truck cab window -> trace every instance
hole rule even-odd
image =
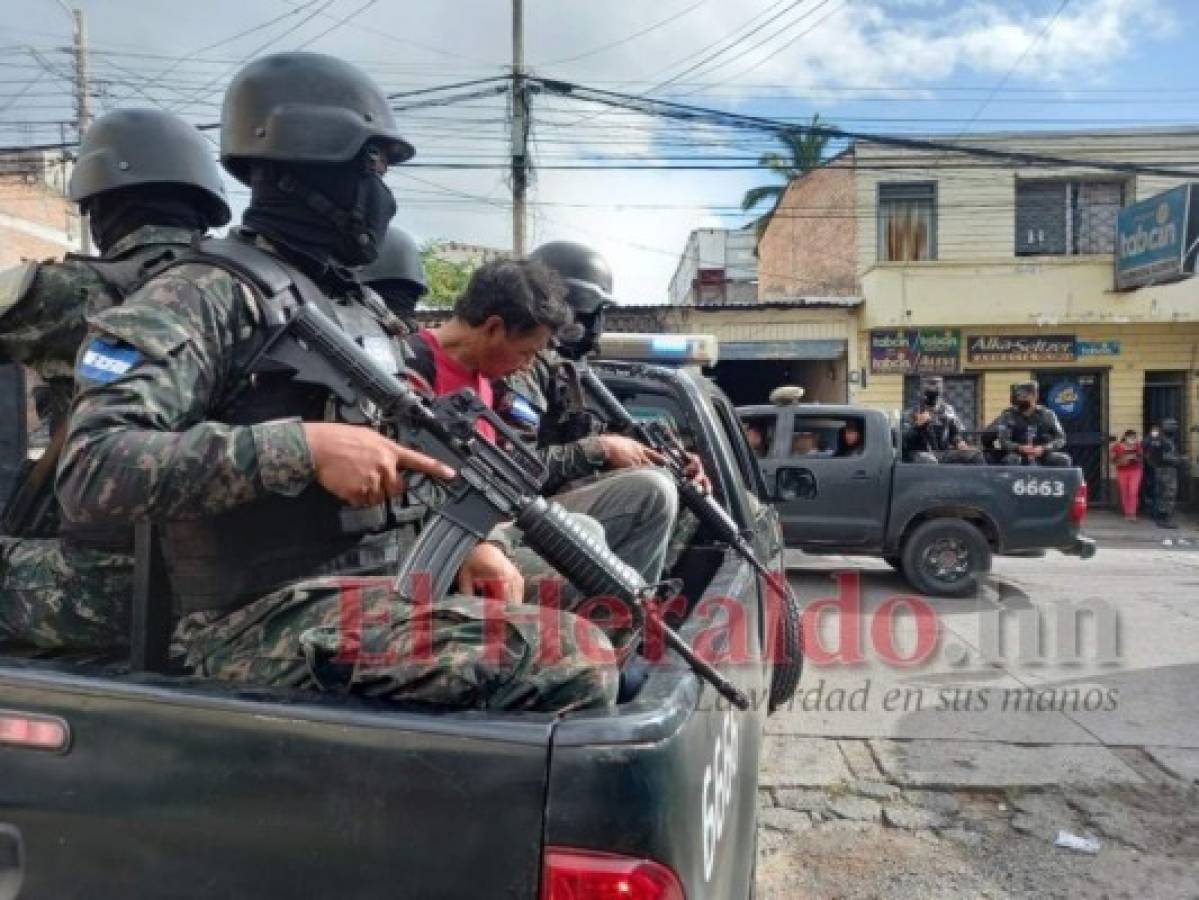
[[[864,422],[860,417],[820,416],[796,416],[790,451],[791,457],[847,457],[861,455],[865,448]]]

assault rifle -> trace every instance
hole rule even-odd
[[[726,544],[751,565],[769,584],[774,585],[778,578],[757,557],[752,546],[726,510],[721,506],[688,475],[690,460],[677,435],[661,422],[643,422],[633,418],[589,365],[564,360],[563,365],[575,367],[582,390],[595,406],[608,429],[633,439],[661,455],[664,467],[674,478],[681,503],[721,542]]]
[[[314,304],[299,304],[286,324],[277,330],[258,357],[258,367],[291,374],[298,381],[324,386],[346,405],[372,404],[380,419],[410,439],[413,447],[449,465],[457,474],[440,488],[445,494],[397,572],[396,587],[401,593],[409,590],[415,572],[431,577],[432,598],[448,593],[466,556],[497,524],[511,519],[522,531],[527,544],[575,586],[586,597],[612,597],[626,604],[638,629],[650,621],[659,630],[664,644],[682,657],[694,671],[739,709],[749,709],[749,700],[743,692],[698,655],[659,615],[657,605],[669,596],[671,585],[648,585],[641,575],[581,529],[563,507],[541,496],[546,468],[509,427],[468,388],[428,402],[400,379],[382,367]],[[477,428],[482,418],[513,448],[509,454],[487,439]]]

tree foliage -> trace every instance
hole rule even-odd
[[[443,258],[440,254],[442,247],[438,241],[428,241],[421,247],[421,256],[429,289],[422,299],[422,305],[439,308],[450,308],[465,288],[476,267],[469,262],[457,262]]]
[[[769,200],[770,208],[751,223],[757,237],[761,239],[789,183],[793,180],[822,165],[829,137],[826,133],[814,130],[820,124],[819,115],[814,115],[810,124],[780,131],[777,136],[784,152],[768,152],[760,157],[759,163],[779,179],[777,183],[762,185],[749,189],[742,198],[741,207],[743,211],[751,211]]]

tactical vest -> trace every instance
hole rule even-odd
[[[412,528],[403,527],[413,514],[386,505],[354,510],[313,482],[297,496],[267,495],[211,518],[163,523],[162,548],[177,607],[180,613],[236,608],[289,583],[316,576],[378,573],[397,563],[413,537]],[[229,383],[237,386],[210,415],[210,420],[241,427],[296,416],[305,421],[363,421],[356,410],[343,410],[327,390],[296,382],[286,375],[254,371],[255,357],[270,329],[283,326],[291,309],[302,303],[312,303],[340,324],[347,333],[377,358],[388,353],[393,373],[402,370],[398,348],[381,325],[379,315],[362,302],[334,303],[300,271],[243,239],[234,237],[206,241],[179,263],[212,265],[228,272],[255,294],[268,325],[235,358]]]

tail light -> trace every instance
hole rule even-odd
[[[1082,482],[1077,488],[1074,494],[1070,512],[1070,518],[1076,524],[1081,525],[1087,513],[1087,504],[1088,496],[1086,483]]]
[[[608,853],[560,848],[550,848],[545,852],[541,900],[685,900],[685,894],[677,877],[671,869],[658,862]]]
[[[56,752],[66,751],[70,742],[70,732],[66,722],[55,717],[9,712],[0,712],[0,744]]]

